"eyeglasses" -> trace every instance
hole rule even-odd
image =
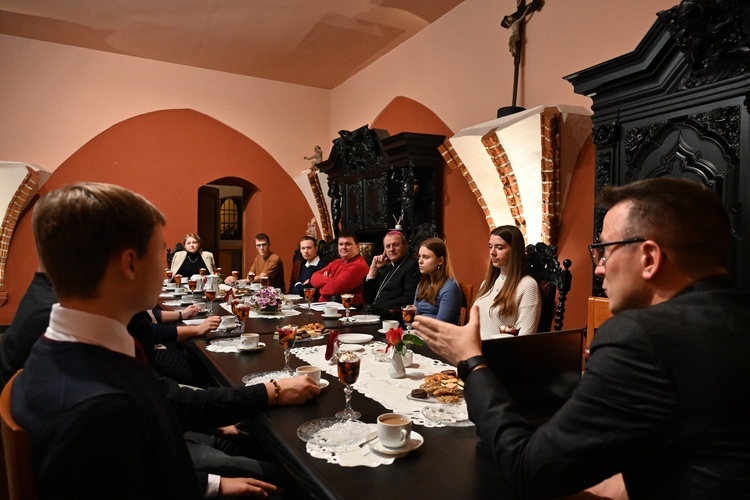
[[[606,261],[605,250],[606,247],[614,245],[626,245],[636,243],[641,243],[647,240],[643,238],[632,238],[632,239],[610,242],[598,243],[589,245],[589,249],[593,262],[595,266],[604,266]]]

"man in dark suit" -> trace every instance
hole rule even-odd
[[[657,178],[604,189],[601,199],[606,213],[600,242],[590,247],[596,275],[601,277],[614,316],[598,330],[584,375],[574,395],[550,421],[536,430],[516,412],[502,384],[484,364],[478,332],[478,315],[473,308],[471,321],[464,329],[417,316],[414,327],[433,349],[459,364],[470,415],[484,444],[488,445],[507,478],[522,497],[560,496],[582,490],[620,472],[630,498],[746,498],[750,489],[750,311],[750,293],[733,285],[726,267],[731,238],[729,218],[718,197],[699,184],[679,179]]]
[[[403,234],[398,231],[390,231],[384,238],[384,254],[373,257],[368,273],[363,282],[363,297],[373,312],[384,318],[401,319],[401,306],[414,303],[416,289],[420,280],[420,274],[417,261],[410,254],[408,244]]]
[[[291,294],[296,294],[304,297],[304,288],[311,288],[310,279],[314,272],[325,267],[326,263],[322,260],[318,254],[316,240],[310,236],[304,236],[300,241],[299,245],[301,254],[305,263],[301,265],[299,275],[296,282],[293,285],[290,291]],[[316,289],[315,297],[317,300],[318,294]]]

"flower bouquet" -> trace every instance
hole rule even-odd
[[[257,291],[249,300],[250,303],[255,311],[259,314],[275,315],[280,313],[284,300],[281,293],[273,287],[265,287]]]

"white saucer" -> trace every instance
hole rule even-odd
[[[324,389],[329,386],[330,383],[329,380],[321,378],[318,384],[321,390]]]
[[[373,336],[369,334],[357,333],[346,333],[338,335],[338,340],[343,343],[354,344],[363,344],[369,342],[373,340]]]
[[[385,455],[398,456],[403,456],[419,448],[424,443],[424,439],[417,431],[411,430],[410,439],[404,447],[398,448],[388,448],[383,445],[378,438],[371,442],[369,445],[372,450]]]
[[[322,314],[322,317],[328,319],[337,319],[341,317],[341,315],[339,314],[332,315]]]
[[[267,345],[263,342],[259,342],[257,346],[255,347],[246,347],[241,344],[238,345],[237,348],[240,352],[249,352],[262,350]]]
[[[339,347],[339,351],[344,352],[355,352],[364,350],[364,347],[362,345],[352,344],[341,344]]]
[[[388,329],[378,329],[377,332],[384,335],[390,330]]]

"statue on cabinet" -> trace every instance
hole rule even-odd
[[[316,145],[314,149],[314,154],[310,156],[304,156],[303,159],[311,161],[311,168],[315,168],[322,160],[322,150],[320,146]]]

